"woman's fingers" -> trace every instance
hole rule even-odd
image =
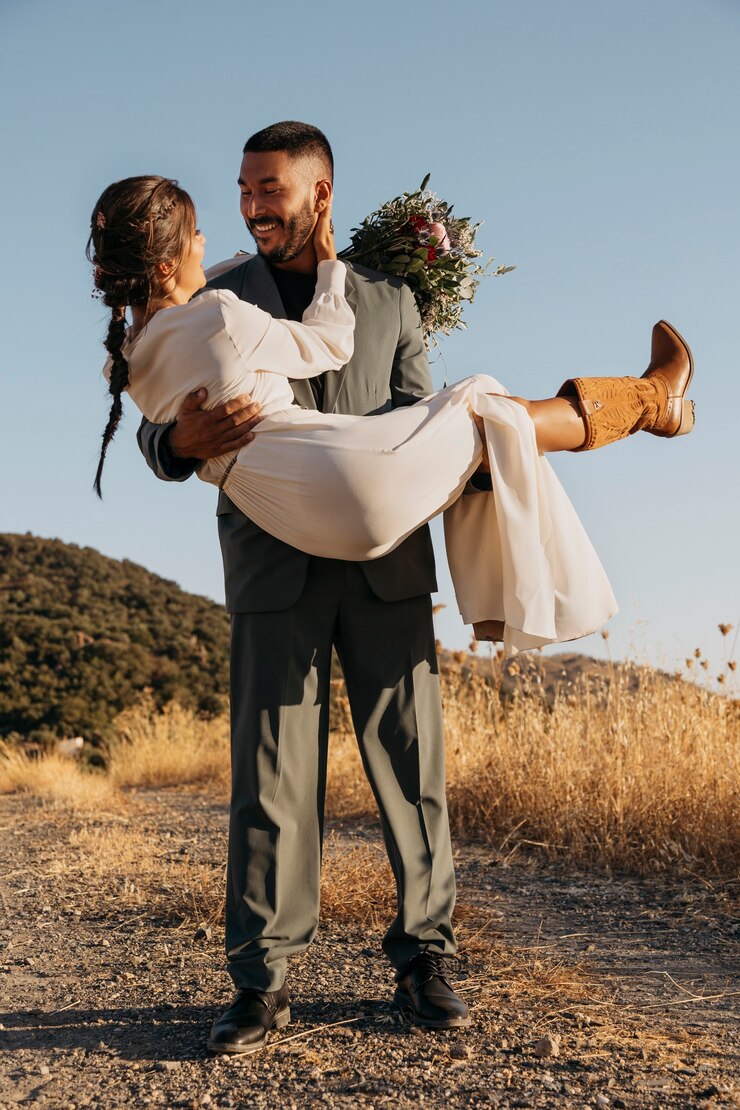
[[[317,261],[330,260],[336,259],[336,250],[334,240],[334,231],[332,221],[332,203],[330,197],[324,209],[319,212],[314,233],[314,246],[316,253]]]

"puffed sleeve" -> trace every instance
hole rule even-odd
[[[318,267],[316,288],[313,300],[305,311],[301,322],[274,318],[254,305],[241,301],[232,294],[221,290],[224,323],[245,369],[274,373],[292,379],[313,377],[330,370],[339,370],[350,360],[354,347],[354,315],[345,297],[346,267],[339,261],[321,261]]]

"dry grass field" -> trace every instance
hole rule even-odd
[[[553,697],[546,697],[535,666],[507,698],[500,698],[501,662],[492,657],[488,676],[464,666],[462,654],[444,664],[442,677],[448,752],[448,795],[453,834],[486,842],[509,856],[528,851],[573,864],[641,874],[695,869],[726,878],[738,875],[740,852],[740,702],[646,668],[619,668],[608,684],[569,683]],[[0,793],[22,792],[73,807],[90,808],[122,801],[126,788],[209,783],[220,798],[228,797],[228,720],[204,720],[175,705],[160,714],[147,699],[120,715],[105,771],[88,771],[55,754],[29,759],[17,746],[0,748]],[[365,818],[375,813],[375,805],[360,764],[343,686],[336,682],[327,804],[329,818]]]

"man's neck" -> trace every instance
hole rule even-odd
[[[300,252],[293,258],[284,262],[273,262],[267,259],[269,265],[275,269],[285,271],[315,276],[317,269],[317,262],[316,255],[312,240],[309,240]]]

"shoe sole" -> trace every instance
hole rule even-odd
[[[252,1044],[244,1045],[215,1042],[209,1039],[206,1044],[209,1051],[219,1054],[253,1054],[264,1048],[267,1042],[267,1035],[273,1030],[279,1030],[285,1028],[291,1020],[290,1008],[287,1007],[277,1013],[270,1027],[262,1040]]]
[[[466,1027],[470,1025],[472,1020],[470,1016],[464,1017],[458,1016],[440,1020],[424,1019],[418,1016],[409,997],[403,993],[395,992],[393,1001],[401,1013],[404,1019],[417,1026],[432,1029],[445,1029]]]

